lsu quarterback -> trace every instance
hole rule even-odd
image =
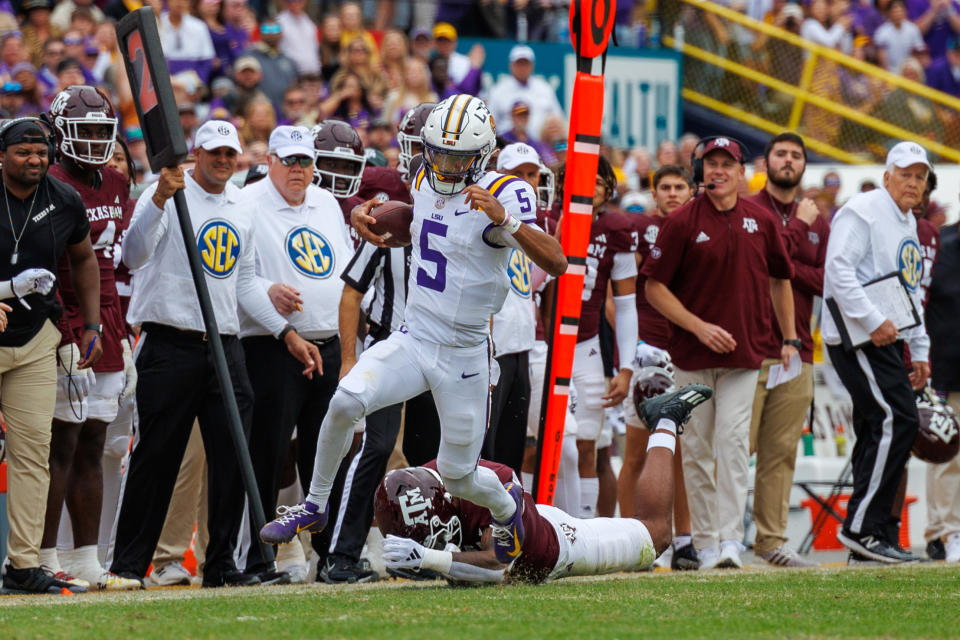
[[[568,265],[558,242],[535,226],[537,195],[530,185],[517,178],[486,170],[496,145],[495,123],[483,100],[460,93],[441,101],[429,114],[422,129],[423,164],[412,182],[413,219],[411,227],[412,251],[405,322],[401,329],[363,353],[340,383],[321,426],[311,487],[305,501],[291,507],[278,507],[278,517],[261,529],[261,538],[268,543],[288,542],[301,530],[319,531],[328,523],[327,501],[340,461],[347,452],[354,424],[367,414],[432,390],[441,424],[441,439],[436,468],[448,492],[491,511],[494,549],[499,560],[507,565],[519,555],[523,539],[523,492],[518,483],[503,484],[494,471],[477,465],[488,420],[490,387],[496,383],[489,334],[490,317],[500,309],[507,293],[506,273],[511,249],[518,248],[548,273],[559,277]],[[365,240],[384,247],[383,240],[369,229],[374,199],[354,208],[351,222]]]

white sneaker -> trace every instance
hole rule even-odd
[[[960,533],[954,533],[947,536],[945,547],[945,562],[960,562]]]
[[[700,562],[700,570],[708,570],[716,567],[720,559],[720,550],[715,547],[710,547],[698,550],[698,555]]]
[[[98,577],[96,581],[96,585],[99,590],[117,591],[136,590],[142,589],[142,583],[138,580],[121,577],[104,569]]]
[[[159,586],[185,586],[190,585],[192,576],[188,570],[179,562],[174,562],[163,566],[159,570],[155,568],[149,575],[150,580],[155,584]]]
[[[673,554],[674,549],[672,544],[667,547],[667,548],[657,559],[654,563],[654,567],[663,568],[670,568],[672,560]]]
[[[743,565],[740,554],[743,549],[742,544],[736,541],[726,540],[721,542],[721,548],[716,566],[718,568],[729,568],[742,569]]]
[[[819,566],[819,563],[812,562],[799,556],[794,550],[784,545],[760,554],[759,557],[772,565],[791,568]]]

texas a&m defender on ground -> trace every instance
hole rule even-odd
[[[429,115],[423,129],[424,163],[413,184],[414,213],[409,291],[403,328],[364,352],[340,384],[321,427],[311,491],[305,501],[291,508],[260,531],[265,542],[283,542],[292,539],[298,531],[323,529],[327,521],[327,501],[337,468],[348,447],[353,425],[365,415],[432,389],[441,423],[441,439],[436,468],[449,492],[492,511],[496,556],[508,564],[519,554],[524,535],[522,489],[513,483],[508,490],[493,471],[476,467],[487,423],[490,385],[496,382],[490,362],[489,318],[501,307],[509,286],[504,275],[511,248],[519,248],[551,274],[558,275],[566,270],[566,261],[558,242],[534,226],[536,195],[524,181],[485,170],[495,146],[495,124],[482,100],[461,93],[442,101]],[[374,199],[353,210],[354,226],[367,241],[382,247],[382,240],[368,230]]]
[[[592,575],[648,568],[670,542],[673,489],[672,460],[677,430],[688,418],[693,409],[713,394],[708,386],[692,385],[645,400],[639,410],[645,423],[652,430],[647,459],[642,475],[648,490],[638,497],[637,518],[576,518],[553,506],[535,504],[531,494],[524,492],[523,524],[527,534],[517,558],[508,568],[491,545],[496,535],[488,511],[466,500],[451,496],[436,470],[436,461],[422,467],[393,470],[384,478],[375,496],[375,510],[378,524],[385,537],[383,558],[390,569],[433,570],[454,581],[476,583],[510,581],[539,582],[577,575]],[[481,460],[481,467],[494,472],[507,486],[519,486],[516,477],[507,466]]]

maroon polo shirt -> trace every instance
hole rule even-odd
[[[675,364],[683,370],[698,370],[710,368],[758,368],[766,354],[767,336],[774,321],[769,312],[770,277],[788,279],[793,277],[793,269],[776,220],[765,209],[741,198],[731,210],[723,212],[717,210],[707,195],[701,195],[672,213],[660,229],[657,240],[642,268],[644,274],[666,285],[689,311],[703,320],[720,326],[730,333],[737,343],[735,350],[727,354],[715,353],[700,342],[694,334],[675,326],[670,341],[669,351]]]
[[[820,216],[810,225],[795,217],[798,203],[782,203],[771,196],[766,189],[747,199],[767,209],[781,223],[780,228],[796,274],[791,281],[793,292],[797,335],[803,344],[800,354],[802,362],[813,364],[813,340],[811,332],[811,322],[814,296],[822,296],[825,258],[830,225]],[[779,357],[783,339],[779,324],[774,320],[769,336],[770,342],[766,357]],[[773,314],[772,301],[768,299],[768,313]]]
[[[663,316],[647,301],[645,293],[645,285],[647,277],[641,269],[638,273],[636,284],[636,304],[638,316],[638,337],[645,342],[661,349],[667,349],[672,330],[670,322]],[[637,252],[641,257],[641,265],[646,263],[649,257],[650,251],[656,242],[660,227],[667,218],[656,215],[636,214],[631,219],[637,232],[638,240]]]
[[[581,316],[578,331],[577,342],[582,342],[599,334],[600,319],[606,302],[607,285],[610,279],[615,254],[625,252],[634,253],[637,243],[632,221],[624,214],[612,209],[604,209],[592,221],[586,261],[587,270],[584,281]]]

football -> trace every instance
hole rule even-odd
[[[377,221],[369,227],[373,233],[386,236],[385,241],[388,247],[402,247],[411,244],[410,228],[413,218],[413,209],[411,205],[399,201],[391,200],[373,208],[370,214]]]

